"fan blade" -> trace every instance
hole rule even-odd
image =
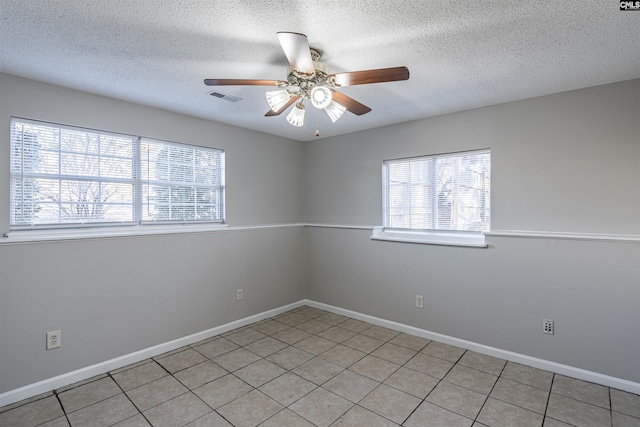
[[[290,98],[290,99],[286,104],[277,111],[269,110],[265,115],[265,117],[268,117],[275,116],[279,115],[287,109],[293,104],[301,97],[299,96],[294,96]]]
[[[307,37],[303,34],[288,32],[278,32],[277,35],[281,45],[291,67],[298,72],[311,75],[315,74],[315,70],[313,64]]]
[[[350,97],[339,92],[332,92],[332,99],[337,103],[343,106],[349,111],[354,114],[358,115],[362,115],[368,113],[372,109],[362,104]]]
[[[280,80],[263,80],[241,79],[205,79],[204,81],[205,85],[212,86],[238,85],[243,86],[243,85],[252,86],[271,86],[282,87],[290,85],[288,82]]]
[[[407,67],[401,66],[402,67],[397,67],[378,69],[351,72],[339,73],[328,76],[335,78],[335,83],[337,87],[351,86],[356,85],[405,80],[409,80],[409,71]]]

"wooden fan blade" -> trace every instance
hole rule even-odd
[[[205,85],[212,86],[238,85],[243,86],[243,85],[254,86],[287,86],[290,84],[288,82],[280,80],[264,80],[242,79],[205,79],[204,81]]]
[[[278,116],[296,102],[300,97],[301,96],[293,96],[286,104],[277,111],[269,110],[265,115],[265,117]]]
[[[408,80],[409,76],[409,71],[407,67],[401,66],[402,67],[397,67],[359,71],[352,72],[338,73],[329,76],[335,78],[335,82],[337,87],[351,86],[355,85]]]
[[[291,67],[295,70],[301,73],[313,75],[315,72],[309,46],[307,37],[303,34],[288,32],[278,32],[277,35],[281,45]]]
[[[332,99],[337,103],[343,106],[349,111],[354,114],[358,115],[362,115],[368,113],[372,109],[362,104],[350,97],[339,92],[332,92]]]

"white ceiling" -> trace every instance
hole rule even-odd
[[[513,0],[452,1],[424,0],[277,1],[255,0],[107,0],[0,0],[0,71],[37,80],[200,117],[302,141],[313,140],[316,127],[327,137],[446,113],[640,77],[640,12],[620,11],[618,0]],[[207,87],[203,83],[204,78],[286,79],[287,62],[276,35],[279,30],[307,34],[311,46],[323,51],[322,60],[332,73],[407,65],[411,73],[408,81],[346,87],[341,91],[373,109],[363,117],[347,113],[333,125],[324,112],[308,108],[305,126],[299,129],[286,123],[285,116],[263,117],[268,108],[264,95],[271,87]],[[206,94],[213,90],[243,99],[235,104]]]

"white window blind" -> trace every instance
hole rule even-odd
[[[144,139],[140,137],[14,118],[11,122],[10,189],[10,225],[12,230],[47,228],[104,226],[167,222],[171,223],[224,222],[224,153],[219,150]]]
[[[490,230],[490,150],[467,152],[383,161],[383,195],[384,227],[397,230],[482,232]]]

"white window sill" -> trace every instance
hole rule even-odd
[[[485,248],[489,245],[486,243],[484,234],[447,232],[415,232],[386,230],[382,227],[374,227],[373,232],[370,238],[374,240],[422,244],[470,247],[481,248]]]
[[[71,240],[119,237],[153,235],[190,233],[222,230],[228,228],[227,224],[213,223],[211,224],[192,224],[150,225],[103,227],[81,229],[81,228],[54,229],[44,230],[28,230],[12,231],[4,235],[0,240],[0,244],[5,243],[19,243],[48,241]]]

